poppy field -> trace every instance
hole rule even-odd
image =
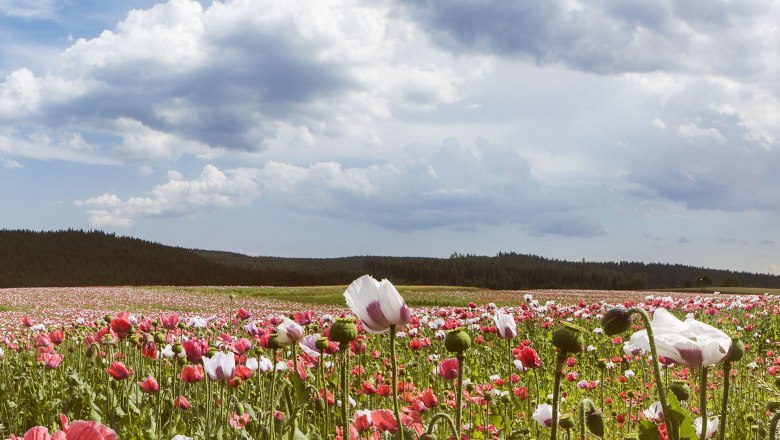
[[[390,282],[365,276],[356,280],[339,295],[342,304],[306,303],[305,293],[285,292],[286,301],[264,295],[242,295],[236,289],[115,288],[0,289],[0,438],[53,439],[445,439],[773,439],[780,397],[780,301],[774,295],[738,295],[640,292],[558,291],[491,292],[473,290],[401,294]]]

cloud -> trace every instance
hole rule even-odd
[[[778,8],[770,3],[757,1],[739,2],[720,1],[703,3],[672,0],[660,2],[624,1],[585,2],[564,0],[538,2],[530,0],[493,2],[488,6],[480,0],[402,0],[410,16],[429,27],[440,44],[456,52],[472,51],[497,54],[501,56],[528,58],[540,64],[562,63],[574,69],[604,74],[665,71],[684,72],[715,72],[729,76],[740,76],[761,71],[767,55],[774,50],[767,41],[774,31]],[[737,57],[741,63],[733,62]]]
[[[56,133],[75,132],[96,140],[97,152],[106,158],[128,162],[175,160],[187,154],[196,156],[261,151],[275,146],[314,145],[317,137],[342,138],[373,145],[378,141],[372,125],[399,111],[427,111],[460,98],[461,88],[479,69],[480,57],[455,57],[431,46],[417,26],[393,14],[393,7],[353,0],[332,0],[323,2],[217,1],[207,7],[189,0],[171,0],[144,10],[132,10],[122,22],[92,39],[79,39],[62,53],[55,69],[40,75],[22,67],[10,73],[0,85],[0,123],[18,128],[21,124],[56,138]],[[475,68],[462,72],[460,64],[471,63]]]
[[[87,208],[90,224],[94,227],[126,228],[132,226],[139,218],[156,217],[177,217],[190,216],[219,209],[249,204],[258,194],[257,184],[238,170],[226,173],[221,171],[212,165],[206,165],[198,178],[187,181],[178,173],[169,173],[169,181],[152,189],[147,195],[133,197],[123,200],[117,194],[107,193],[82,201],[75,202],[76,206]]]
[[[1,159],[0,160],[0,165],[4,166],[3,167],[3,168],[8,169],[23,168],[24,166],[25,165],[13,159],[9,158],[3,158]]]
[[[190,181],[174,170],[168,173],[168,182],[156,187],[146,195],[123,199],[111,192],[76,203],[86,209],[92,226],[128,227],[143,218],[166,216],[190,216],[215,210],[248,204],[255,200],[277,213],[285,212],[296,217],[338,219],[375,225],[388,230],[409,232],[444,227],[460,230],[475,230],[484,225],[518,224],[537,234],[590,237],[605,234],[600,224],[579,213],[583,206],[576,203],[558,201],[532,176],[529,164],[516,152],[480,139],[472,145],[464,145],[452,137],[436,145],[410,145],[397,160],[361,165],[346,165],[335,161],[319,162],[301,165],[271,160],[260,168],[246,167],[222,171],[212,165],[205,167],[200,177]]]
[[[30,19],[48,19],[53,17],[57,10],[57,3],[53,0],[0,0],[0,15]]]

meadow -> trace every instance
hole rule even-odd
[[[770,419],[780,397],[775,379],[780,372],[780,301],[770,292],[748,291],[715,293],[553,290],[499,291],[459,287],[396,286],[401,303],[378,299],[380,311],[361,299],[347,307],[344,285],[297,288],[265,287],[152,287],[32,288],[0,289],[0,438],[243,439],[397,438],[540,439],[767,438]],[[635,308],[660,316],[667,310],[687,326],[706,329],[678,347],[716,339],[708,326],[728,334],[729,347],[706,345],[702,357],[659,355],[661,380],[657,381],[651,354],[635,343],[643,327],[639,312],[613,335],[610,324]],[[656,327],[660,353],[666,349],[662,325]],[[733,357],[732,340],[745,349],[741,358]],[[667,416],[659,415],[659,395],[663,394]],[[704,415],[705,427],[696,432],[695,418]]]

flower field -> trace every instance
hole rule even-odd
[[[764,439],[770,434],[769,420],[780,396],[775,380],[780,373],[780,301],[771,295],[698,295],[678,293],[567,291],[503,292],[451,289],[401,295],[391,283],[362,276],[339,295],[340,304],[308,304],[305,293],[285,292],[284,300],[264,295],[243,295],[235,289],[119,288],[0,289],[0,438],[109,439],[408,439],[591,439]]]

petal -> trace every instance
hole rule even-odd
[[[670,333],[680,334],[684,332],[688,329],[688,325],[677,318],[663,308],[658,308],[654,313],[652,320],[652,326],[655,335]]]
[[[380,284],[379,297],[381,308],[389,323],[395,325],[402,324],[404,317],[402,314],[402,309],[405,304],[404,300],[390,281],[383,279]]]

